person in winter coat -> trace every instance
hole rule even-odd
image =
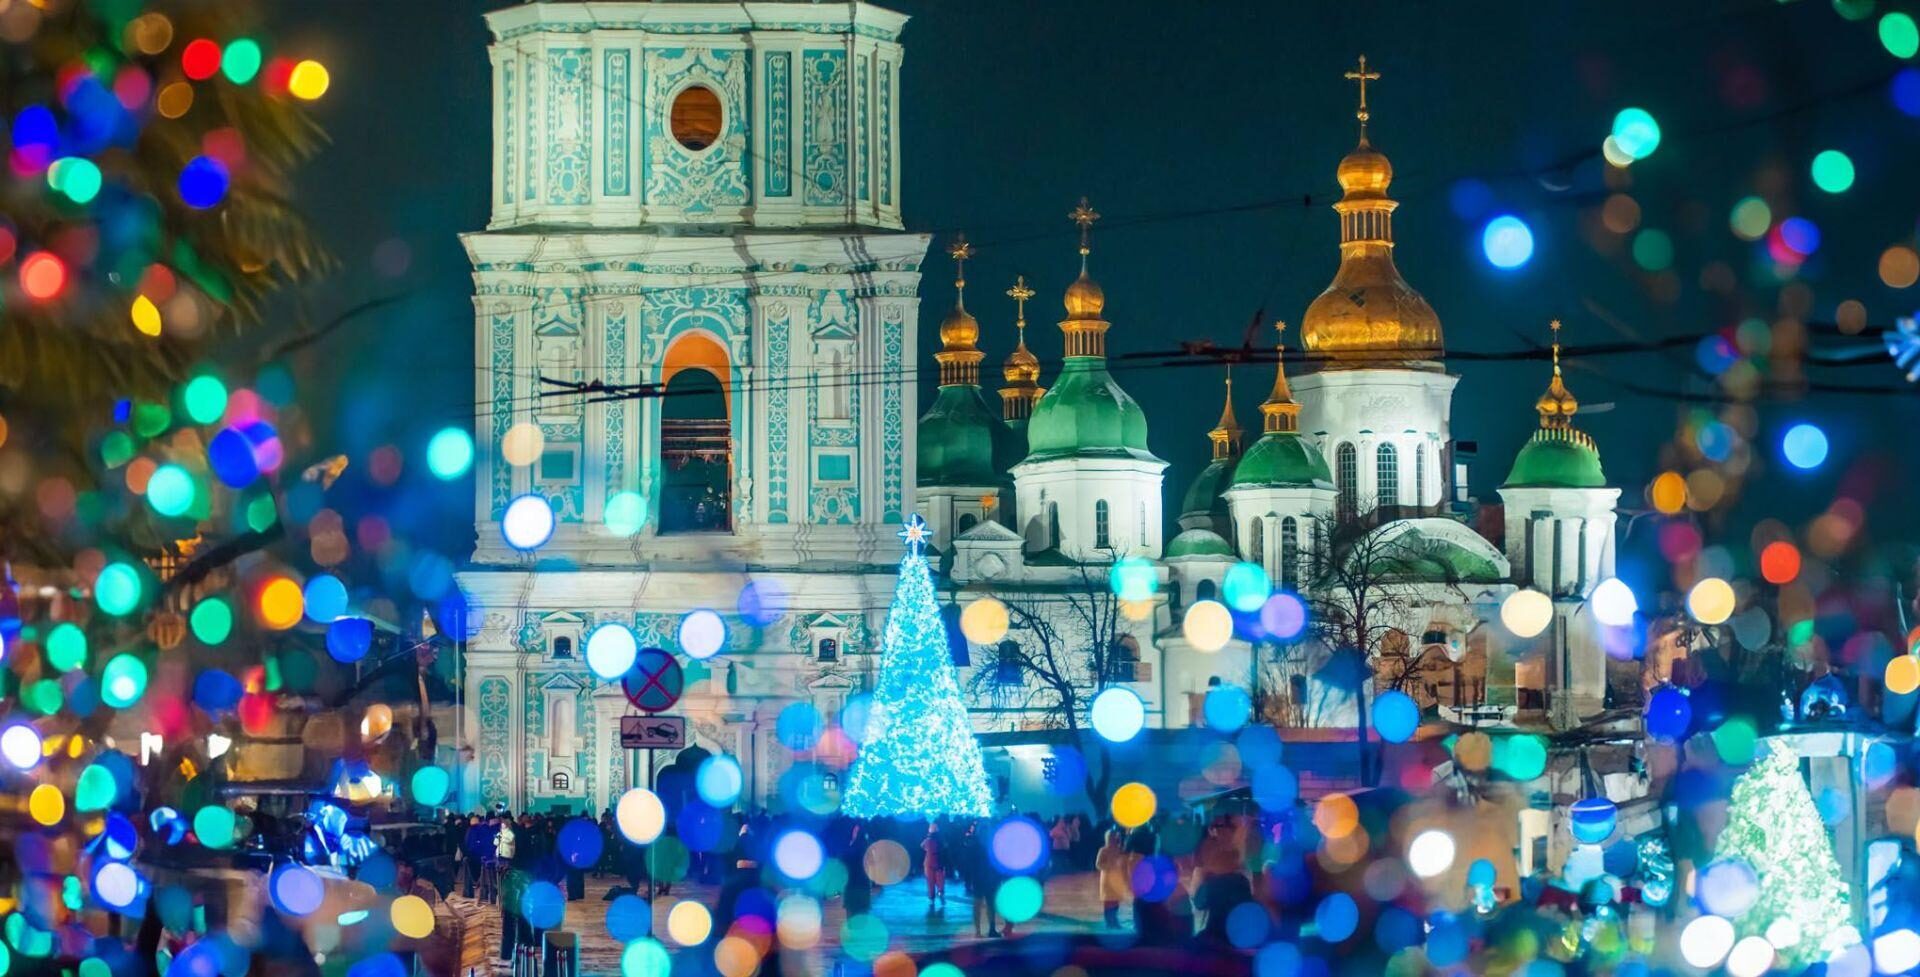
[[[1108,833],[1106,842],[1096,855],[1095,864],[1098,875],[1098,887],[1103,906],[1104,918],[1108,929],[1119,929],[1118,913],[1121,902],[1132,897],[1130,874],[1134,858],[1124,847],[1122,832],[1115,830]]]

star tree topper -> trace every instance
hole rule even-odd
[[[921,556],[928,542],[929,532],[928,525],[922,516],[916,513],[907,517],[902,528],[897,534],[905,543],[909,554]]]

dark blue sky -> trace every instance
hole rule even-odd
[[[906,13],[905,209],[911,229],[967,232],[980,251],[969,275],[991,367],[1012,344],[1012,303],[999,294],[1021,273],[1035,288],[1033,344],[1044,359],[1059,355],[1059,295],[1076,270],[1068,208],[1084,193],[1107,218],[1095,233],[1094,271],[1107,291],[1113,353],[1167,348],[1198,338],[1234,345],[1256,310],[1264,310],[1259,342],[1270,346],[1273,318],[1295,322],[1336,268],[1333,166],[1354,142],[1352,85],[1340,77],[1362,50],[1386,77],[1372,88],[1374,142],[1394,161],[1399,267],[1440,313],[1450,351],[1523,351],[1558,316],[1571,344],[1671,337],[1781,315],[1780,290],[1726,223],[1733,202],[1753,192],[1820,225],[1824,243],[1804,268],[1810,322],[1831,322],[1841,299],[1862,300],[1876,328],[1920,303],[1879,283],[1874,264],[1887,245],[1912,242],[1920,206],[1920,122],[1894,108],[1886,83],[1901,66],[1876,43],[1873,20],[1847,21],[1825,0],[1571,3],[1053,0],[899,0]],[[306,293],[317,316],[389,293],[403,300],[350,326],[293,364],[308,394],[333,392],[320,424],[355,455],[389,441],[417,451],[434,429],[473,413],[470,281],[456,234],[485,225],[489,79],[481,14],[498,0],[279,0],[274,19],[280,45],[326,59],[335,81],[318,113],[334,142],[299,178],[300,198],[344,267]],[[1868,507],[1872,529],[1911,536],[1918,522],[1898,485],[1915,484],[1916,391],[1902,396],[1821,395],[1802,402],[1761,402],[1755,482],[1727,522],[1726,540],[1744,546],[1746,526],[1765,514],[1800,522],[1830,502],[1849,471],[1882,487]],[[1578,421],[1599,440],[1608,475],[1635,507],[1681,417],[1682,403],[1620,388],[1712,395],[1688,348],[1573,362],[1567,380],[1583,403],[1617,405]],[[1616,110],[1633,104],[1652,110],[1666,133],[1659,150],[1630,173],[1643,225],[1667,230],[1676,245],[1672,299],[1596,228],[1605,190],[1596,151]],[[1530,406],[1547,379],[1542,362],[1457,362],[1454,433],[1481,446],[1473,489],[1487,500],[1536,420]],[[1219,403],[1215,371],[1130,369],[1116,374],[1151,417],[1153,450],[1170,461],[1168,513],[1201,463]],[[469,497],[419,484],[402,506],[414,532],[461,550]],[[1532,223],[1538,251],[1525,269],[1498,273],[1480,256],[1479,223],[1504,210]],[[1813,475],[1786,472],[1777,448],[1785,424],[1810,417],[1833,437],[1833,460]],[[1806,164],[1822,148],[1844,149],[1859,168],[1855,188],[1837,197],[1812,188]],[[921,349],[934,349],[933,327],[951,301],[949,263],[928,261]],[[1816,373],[1821,381],[1879,387],[1903,385],[1887,365]],[[1702,291],[1702,268],[1725,260],[1741,281],[1731,298]],[[1269,375],[1260,369],[1241,385],[1240,418],[1252,430]],[[397,277],[376,272],[373,254],[389,241],[404,243],[411,265]],[[1478,208],[1459,190],[1463,180],[1485,185]],[[1866,340],[1816,336],[1816,346],[1859,346]]]

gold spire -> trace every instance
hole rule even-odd
[[[1536,409],[1539,415],[1541,429],[1571,429],[1573,415],[1578,411],[1578,402],[1564,384],[1560,363],[1560,321],[1556,319],[1550,323],[1552,338],[1552,376],[1547,390],[1536,402]]]
[[[1215,427],[1207,433],[1212,445],[1212,460],[1222,460],[1239,455],[1242,444],[1242,431],[1235,415],[1232,394],[1231,363],[1227,368],[1225,382],[1225,398],[1222,413]]]
[[[979,385],[979,365],[985,356],[976,346],[980,331],[978,321],[964,308],[965,263],[976,251],[966,240],[961,233],[947,251],[956,263],[956,303],[938,327],[943,349],[934,356],[940,367],[940,385]]]
[[[1263,433],[1289,433],[1298,431],[1299,406],[1292,398],[1286,375],[1284,359],[1285,349],[1284,334],[1287,323],[1276,321],[1275,326],[1277,335],[1275,381],[1269,395],[1260,408],[1263,415]]]
[[[1443,355],[1440,321],[1424,298],[1405,281],[1394,264],[1391,218],[1398,204],[1386,195],[1394,173],[1387,157],[1369,144],[1366,83],[1381,78],[1361,56],[1357,70],[1345,72],[1345,78],[1358,82],[1360,135],[1356,148],[1339,162],[1336,175],[1344,196],[1333,205],[1341,221],[1340,266],[1330,286],[1310,305],[1302,322],[1301,343],[1308,352],[1326,356],[1327,368],[1404,367],[1410,364],[1429,364]]]
[[[1003,419],[1009,421],[1024,420],[1030,416],[1034,405],[1044,392],[1037,382],[1041,372],[1041,364],[1024,342],[1026,323],[1024,308],[1026,301],[1037,293],[1025,283],[1023,274],[1005,294],[1016,301],[1017,315],[1016,325],[1018,338],[1016,347],[1003,364],[1003,374],[1006,384],[1000,391],[1003,402]]]
[[[1067,316],[1060,324],[1065,336],[1065,356],[1104,356],[1104,335],[1109,325],[1102,317],[1105,303],[1103,290],[1090,276],[1088,269],[1091,227],[1100,217],[1084,196],[1068,218],[1080,227],[1079,254],[1081,258],[1080,276],[1065,290],[1064,303]]]

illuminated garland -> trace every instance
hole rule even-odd
[[[947,633],[939,613],[927,564],[919,551],[923,524],[915,515],[904,534],[910,549],[900,565],[898,581],[884,633],[883,659],[863,747],[853,765],[842,803],[843,812],[855,817],[903,816],[932,818],[941,815],[988,816],[992,803],[978,742],[972,730],[948,648]]]

